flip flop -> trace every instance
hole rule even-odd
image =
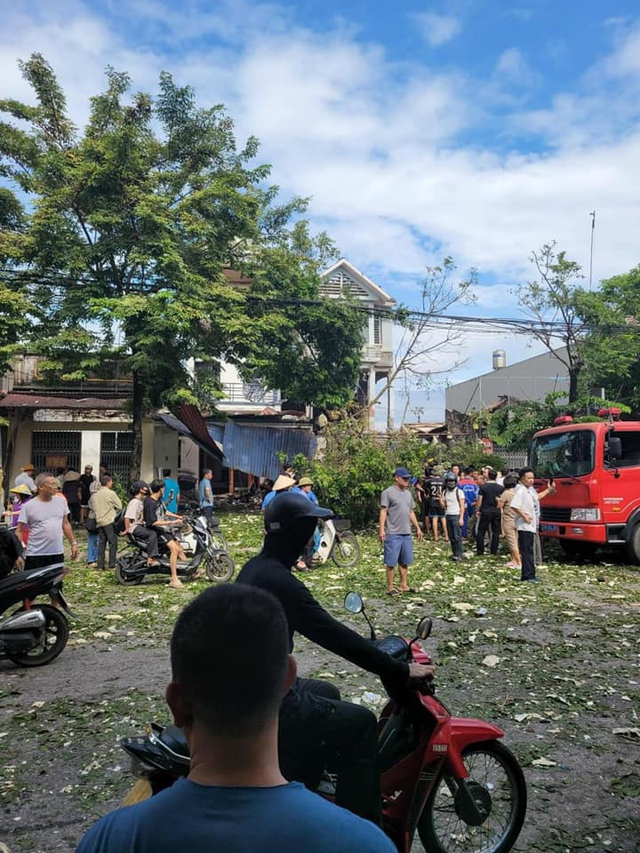
[[[387,590],[387,595],[393,597],[399,596],[400,594],[399,590],[392,588],[391,590]]]
[[[416,593],[416,589],[412,587],[408,587],[410,588],[400,590],[401,593]]]

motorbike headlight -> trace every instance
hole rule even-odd
[[[587,522],[600,521],[600,508],[573,508],[571,511],[570,520],[573,521]]]

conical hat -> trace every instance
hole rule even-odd
[[[280,474],[276,480],[272,488],[272,491],[282,491],[290,488],[296,485],[295,479],[284,474]]]

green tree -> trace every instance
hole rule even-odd
[[[260,378],[302,402],[345,403],[357,384],[363,317],[349,306],[319,301],[319,266],[333,248],[324,234],[313,239],[304,220],[305,199],[277,204],[277,187],[268,187],[269,166],[253,164],[259,148],[253,137],[239,150],[231,121],[222,106],[198,109],[191,87],[177,87],[169,74],[161,73],[157,97],[130,92],[129,76],[108,68],[106,90],[92,98],[89,121],[80,133],[67,116],[65,97],[49,64],[37,53],[20,66],[35,95],[35,106],[8,99],[0,101],[0,110],[14,120],[0,122],[0,174],[18,190],[5,198],[5,209],[13,211],[14,228],[2,238],[3,257],[17,268],[41,319],[31,327],[31,341],[46,355],[45,369],[72,379],[81,378],[114,361],[133,380],[132,423],[134,438],[131,477],[139,475],[143,415],[159,403],[198,402],[198,385],[187,360],[237,363],[245,378]],[[244,285],[233,285],[225,273],[230,269],[242,271]]]
[[[580,304],[580,312],[592,330],[585,341],[583,352],[589,386],[592,389],[604,387],[607,395],[628,405],[637,417],[640,413],[640,265],[627,273],[603,281],[598,291],[583,294]]]
[[[556,243],[544,244],[540,252],[533,252],[531,260],[537,271],[538,279],[516,289],[515,293],[520,303],[533,322],[527,329],[530,334],[543,343],[550,353],[564,365],[569,375],[569,402],[577,401],[580,391],[580,378],[584,365],[583,349],[586,324],[579,307],[582,290],[576,283],[583,278],[580,265],[567,259],[564,251],[556,251]]]
[[[573,403],[568,402],[566,392],[550,392],[543,401],[523,400],[508,404],[492,412],[478,413],[478,422],[482,423],[485,433],[499,445],[514,450],[527,450],[534,434],[538,431],[552,426],[555,418],[564,415],[570,415],[578,422],[598,421],[597,411],[602,407],[619,407],[624,414],[630,411],[629,407],[617,401],[609,401],[586,394],[582,395]]]

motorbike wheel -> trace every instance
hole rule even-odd
[[[360,558],[361,554],[360,546],[354,533],[348,530],[340,534],[340,538],[337,537],[332,550],[331,557],[334,563],[340,567],[350,567],[356,565]]]
[[[230,581],[235,571],[235,564],[229,555],[225,553],[208,553],[204,556],[203,561],[206,573],[209,580],[215,583],[224,583]]]
[[[40,630],[42,631],[39,644],[32,649],[15,653],[7,652],[9,659],[20,666],[29,667],[41,666],[47,664],[56,658],[62,651],[66,645],[69,634],[69,626],[67,620],[61,611],[57,608],[47,604],[34,606],[31,610],[39,610],[44,613],[46,621],[45,626]]]
[[[228,544],[226,539],[223,533],[219,530],[213,530],[209,527],[209,538],[211,547],[222,550],[227,551],[228,549]]]
[[[132,575],[125,572],[126,568],[130,568],[135,561],[135,555],[123,555],[117,559],[115,571],[116,580],[121,584],[127,586],[131,586],[140,584],[144,577],[144,573]]]
[[[523,773],[514,755],[499,741],[488,741],[468,746],[463,752],[463,758],[470,775],[466,782],[474,799],[488,815],[478,827],[464,821],[462,803],[456,795],[457,781],[444,773],[436,782],[428,798],[418,824],[418,832],[423,848],[431,853],[502,853],[511,849],[520,833],[526,812],[527,792]]]

